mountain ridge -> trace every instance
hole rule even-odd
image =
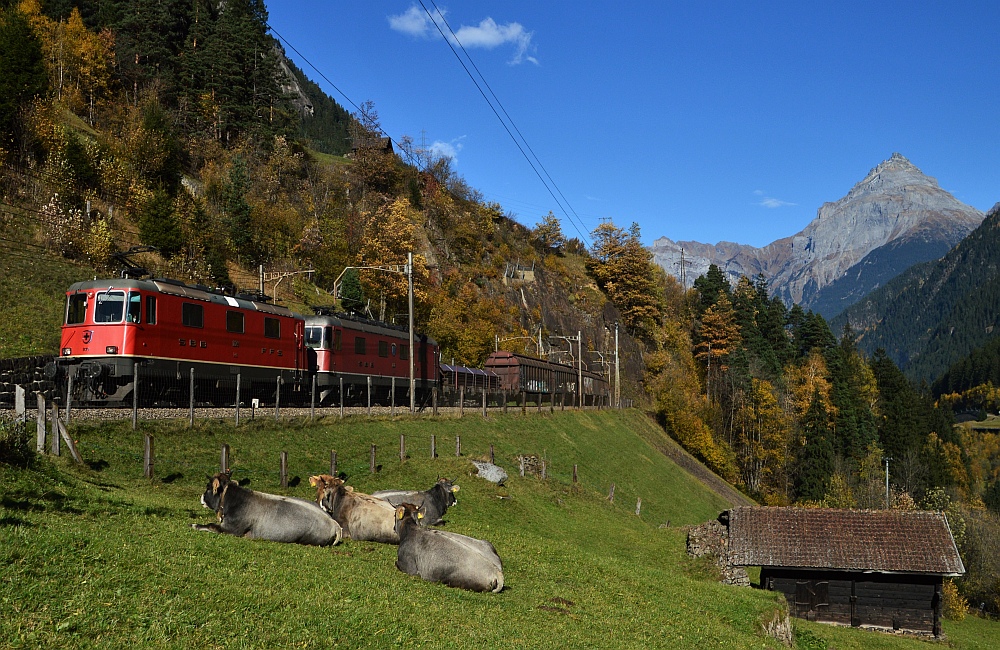
[[[714,245],[690,241],[674,242],[665,236],[657,239],[651,247],[656,262],[676,278],[682,264],[691,270],[684,275],[692,278],[705,273],[710,264],[716,264],[733,282],[743,275],[752,277],[763,273],[774,293],[788,303],[801,304],[831,318],[861,297],[915,263],[939,258],[982,222],[984,213],[962,203],[938,185],[936,179],[926,175],[901,154],[893,153],[891,157],[874,167],[839,200],[825,203],[817,211],[817,216],[800,232],[758,248],[724,241]],[[833,297],[824,295],[824,289],[842,280]],[[887,247],[882,256],[869,257],[873,252]],[[900,260],[905,260],[905,268],[892,269]],[[858,267],[868,258],[868,267]]]

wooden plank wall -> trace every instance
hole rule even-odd
[[[790,606],[792,615],[810,620],[858,626],[874,626],[888,629],[930,633],[936,633],[935,610],[937,606],[936,586],[942,579],[935,576],[856,574],[838,572],[818,572],[772,569],[763,567],[760,580],[765,588],[782,592]]]

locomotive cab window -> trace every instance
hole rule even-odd
[[[122,291],[107,291],[97,293],[95,315],[95,323],[118,323],[122,321],[124,313],[125,301],[125,293]]]
[[[155,296],[146,296],[146,322],[151,325],[156,323],[157,302]]]
[[[400,349],[400,360],[409,360],[409,344],[400,344],[399,351]]]
[[[388,342],[384,341],[378,341],[378,357],[388,357]]]
[[[323,334],[323,328],[319,327],[305,327],[305,342],[308,347],[316,349],[324,349]]]
[[[337,351],[342,351],[342,330],[336,329],[338,330],[334,330],[333,345],[333,349]],[[327,328],[328,336],[331,328]]]
[[[130,292],[128,296],[127,321],[131,323],[141,323],[141,304],[142,296],[137,292]]]
[[[366,341],[364,337],[355,337],[354,345],[355,349],[355,354],[362,355],[366,354]]]
[[[227,310],[226,317],[226,322],[227,332],[240,334],[244,333],[244,313],[237,311]]]
[[[65,321],[67,325],[81,324],[85,322],[87,309],[87,294],[83,293],[77,293],[68,297],[67,304],[66,318]]]
[[[280,338],[280,320],[275,318],[264,317],[264,336],[267,338],[271,338],[276,339]]]
[[[182,303],[182,322],[183,326],[201,328],[204,326],[204,309],[202,305],[191,303]]]

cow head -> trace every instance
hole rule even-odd
[[[324,511],[331,515],[335,512],[338,498],[344,494],[352,492],[353,488],[344,485],[344,481],[340,478],[329,475],[316,475],[309,478],[311,486],[316,487],[317,491],[316,501]]]
[[[423,508],[421,508],[409,503],[404,503],[397,507],[395,511],[395,520],[394,529],[398,536],[407,525],[417,526],[419,520],[423,518]]]
[[[218,473],[213,476],[208,476],[208,483],[204,492],[201,498],[201,502],[203,506],[217,512],[221,510],[223,503],[225,494],[231,482],[231,470],[223,473]]]
[[[445,501],[447,506],[451,507],[457,504],[457,497],[456,495],[460,488],[459,486],[454,484],[447,478],[439,478],[437,484],[445,493]]]

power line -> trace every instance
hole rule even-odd
[[[563,201],[574,214],[582,227],[582,220],[560,189],[517,126],[488,82],[448,22],[442,11],[439,9],[434,0],[430,0],[432,5],[446,27],[464,54],[466,58],[475,70],[477,74],[504,115],[509,123],[530,153]],[[483,92],[475,78],[471,74],[468,69],[464,64],[447,37],[443,33],[433,17],[427,9],[422,0],[419,1],[427,14],[435,24],[445,41],[448,42],[453,52],[462,64],[470,78],[490,105],[494,113],[501,122],[523,155],[534,170],[534,165],[521,148],[517,141],[495,109],[493,109],[493,105]],[[554,200],[582,237],[586,238],[577,225],[570,217],[557,198],[553,195]],[[546,187],[546,188],[552,196],[552,191],[539,173],[535,170],[540,179]]]
[[[493,103],[483,90],[479,83],[455,48],[450,39],[445,35],[443,30],[425,4],[423,0],[419,0],[422,7],[465,71],[487,103],[516,146],[560,209],[580,235],[583,240],[589,242],[589,240],[581,228],[571,216],[548,183],[539,171],[535,164],[525,151],[521,144],[511,131],[511,126],[515,129],[526,147],[530,150],[530,147],[519,131],[507,112],[503,109],[502,105],[474,63],[455,33],[448,24],[440,10],[432,0],[431,1],[440,16],[442,21],[452,35],[455,41],[463,51],[470,62],[476,70],[491,93],[510,123],[509,127],[507,123],[500,115]],[[563,201],[568,205],[570,204],[563,195]],[[538,166],[544,168],[538,160]],[[552,185],[558,190],[553,180]],[[548,177],[548,171],[544,172]],[[562,191],[558,192],[562,197]],[[539,159],[535,156],[536,161]]]

